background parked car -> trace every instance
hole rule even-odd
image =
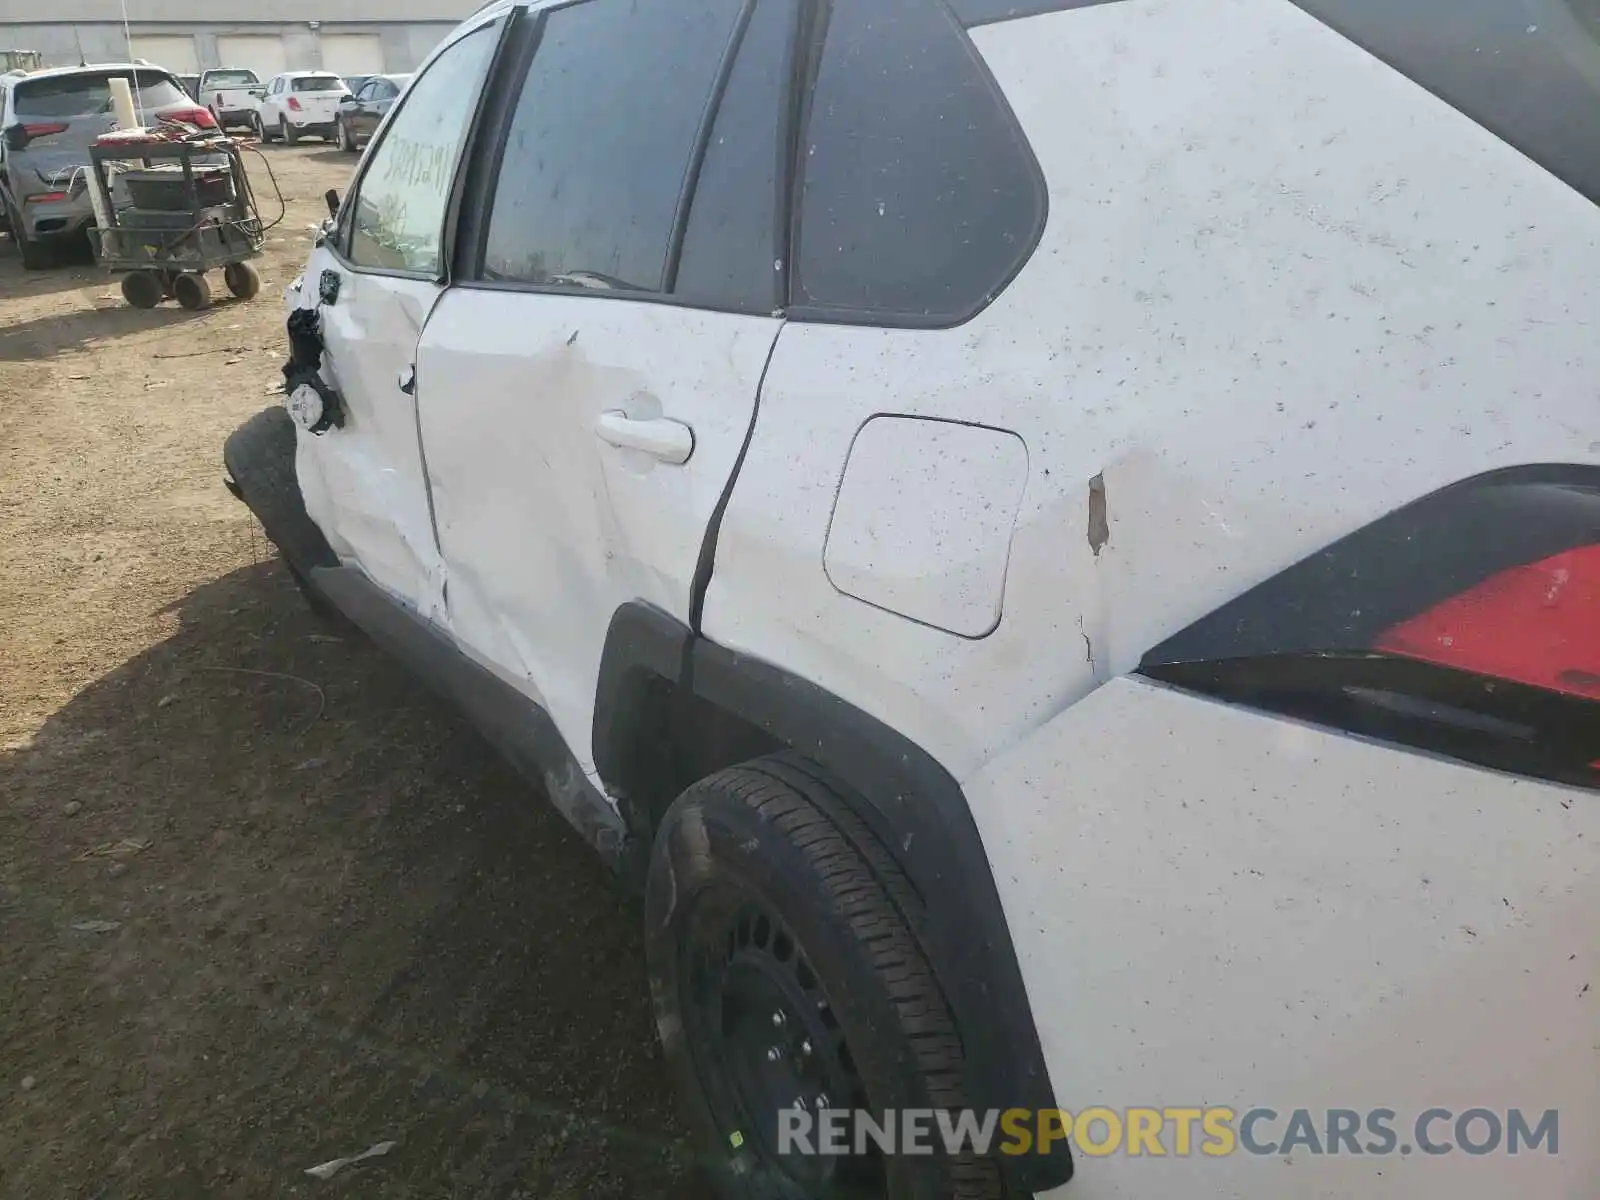
[[[254,118],[259,105],[259,95],[262,89],[259,77],[252,70],[240,68],[224,68],[205,71],[198,79],[196,98],[208,107],[220,128],[245,127],[254,128]]]
[[[327,72],[300,71],[278,74],[268,81],[252,123],[253,130],[264,141],[280,140],[292,145],[302,137],[316,136],[332,142],[336,134],[339,105],[349,92],[344,82],[338,75]]]
[[[199,99],[200,76],[193,74],[175,76],[185,92],[195,99]]]
[[[358,74],[356,75],[346,75],[342,77],[345,84],[352,93],[358,92],[364,83],[374,77],[370,75]]]
[[[338,114],[337,138],[340,149],[354,152],[371,137],[412,78],[409,74],[370,76],[362,86],[341,102]]]
[[[109,80],[116,76],[130,80],[145,123],[153,125],[158,118],[177,119],[207,128],[215,124],[211,114],[185,92],[175,76],[160,68],[115,64],[48,70],[0,81],[0,210],[27,267],[35,270],[52,264],[57,241],[83,232],[93,221],[85,174],[93,141],[115,127]]]

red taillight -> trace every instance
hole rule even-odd
[[[25,136],[30,139],[34,139],[51,136],[66,132],[69,127],[67,123],[37,123],[22,125]]]
[[[1378,640],[1375,650],[1588,699],[1600,699],[1600,546],[1580,546],[1531,563],[1509,568],[1389,629]]]
[[[205,129],[217,129],[217,122],[207,108],[197,108],[170,110],[163,114],[163,119],[184,122]]]
[[[47,203],[64,201],[68,199],[68,193],[63,191],[39,193],[26,197],[25,203]]]
[[[293,111],[297,112],[302,111],[302,107],[297,97],[291,95],[287,101],[287,106]]]

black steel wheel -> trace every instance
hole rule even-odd
[[[253,265],[247,262],[239,262],[226,265],[223,274],[224,281],[231,294],[242,300],[252,299],[259,293],[261,286],[260,275]]]
[[[124,275],[121,282],[121,289],[123,297],[130,306],[140,309],[152,309],[161,303],[167,293],[161,277],[153,271],[131,271]]]
[[[646,949],[659,1032],[723,1194],[743,1200],[806,1200],[871,1197],[892,1200],[991,1200],[1004,1194],[996,1164],[966,1152],[953,1157],[885,1155],[869,1141],[841,1156],[799,1152],[781,1136],[785,1110],[803,1110],[812,1122],[826,1109],[867,1111],[963,1107],[963,1052],[949,1010],[912,931],[922,907],[903,875],[821,770],[801,758],[781,754],[720,772],[688,788],[663,818],[652,852],[646,892]]]
[[[173,282],[172,287],[173,295],[184,309],[191,311],[199,311],[208,307],[213,299],[209,283],[202,274],[181,274]]]

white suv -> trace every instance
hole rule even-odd
[[[1584,1195],[1598,1173],[1600,1015],[1600,695],[1600,133],[1596,27],[1557,0],[1503,6],[1320,0],[716,0],[501,3],[475,15],[434,54],[390,117],[290,297],[289,402],[238,430],[225,449],[231,485],[254,509],[315,603],[353,621],[452,696],[644,898],[650,981],[668,1057],[731,1194],[998,1197],[1065,1188],[1071,1198],[1490,1197]],[[923,1109],[1055,1109],[1073,1135],[915,1157],[857,1141],[847,1155],[807,1156],[784,1114]],[[1482,1156],[1481,1111],[1558,1112],[1564,1143]],[[1172,1124],[1135,1139],[1131,1110],[1192,1108],[1218,1127],[1203,1152]],[[1452,1113],[1415,1157],[1409,1119]]]
[[[339,107],[350,91],[341,77],[327,72],[299,71],[276,75],[261,89],[259,106],[250,116],[253,132],[263,141],[280,140],[293,146],[302,137],[315,136],[331,142],[337,137]]]

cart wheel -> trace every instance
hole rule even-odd
[[[211,290],[208,282],[202,274],[185,274],[179,276],[173,283],[173,292],[180,305],[186,310],[197,311],[204,309],[211,303]]]
[[[261,282],[259,274],[253,266],[246,262],[239,262],[226,265],[223,275],[225,284],[233,295],[242,300],[250,300],[260,292]]]
[[[166,294],[161,278],[153,271],[132,271],[122,277],[121,288],[122,294],[129,305],[141,309],[152,309],[160,303]]]

